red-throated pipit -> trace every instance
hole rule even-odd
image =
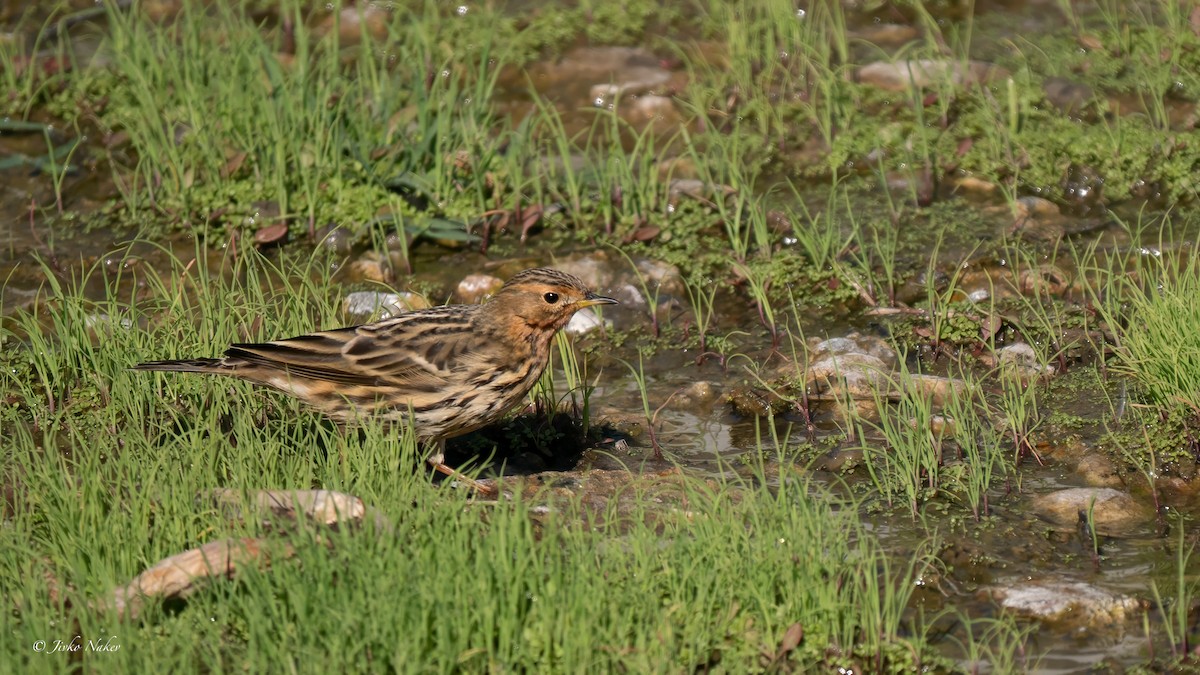
[[[483,305],[451,305],[409,312],[384,321],[258,344],[235,344],[225,351],[224,357],[148,362],[134,366],[135,370],[191,372],[228,375],[275,388],[296,397],[338,421],[349,422],[361,416],[375,415],[413,425],[418,439],[438,446],[428,460],[439,472],[454,476],[455,472],[443,464],[444,441],[493,423],[525,398],[548,364],[552,337],[582,308],[617,301],[592,293],[577,277],[552,269],[540,268],[519,272]]]

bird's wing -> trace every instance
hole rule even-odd
[[[458,313],[440,311],[436,308],[407,314],[374,324],[319,332],[293,338],[258,344],[235,344],[226,353],[227,357],[251,364],[284,369],[291,375],[348,385],[409,387],[416,389],[435,389],[445,384],[451,372],[474,361],[468,317],[460,317]]]

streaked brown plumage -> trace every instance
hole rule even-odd
[[[524,399],[548,364],[552,338],[580,308],[617,301],[592,293],[577,277],[555,270],[540,267],[517,273],[486,304],[445,306],[410,312],[379,322],[257,344],[234,344],[223,357],[149,362],[134,366],[135,370],[193,372],[234,376],[287,392],[340,422],[375,415],[404,422],[413,421],[418,439],[439,443],[439,451],[428,460],[443,473],[453,473],[441,463],[440,443],[492,423]]]

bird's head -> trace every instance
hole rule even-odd
[[[577,311],[589,306],[607,304],[617,304],[616,300],[593,293],[575,276],[550,268],[536,268],[523,271],[510,278],[504,285],[486,304],[488,311],[509,317],[535,331],[550,334],[562,328]]]

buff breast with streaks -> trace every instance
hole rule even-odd
[[[523,400],[548,364],[552,338],[581,308],[617,302],[592,292],[576,277],[553,269],[537,268],[517,273],[483,305],[451,305],[409,312],[380,322],[255,344],[236,344],[227,349],[223,357],[148,362],[134,366],[135,370],[186,372],[227,375],[275,388],[298,398],[338,421],[350,421],[369,414],[412,423],[421,440],[440,442],[494,422]],[[441,458],[431,458],[442,471]]]

